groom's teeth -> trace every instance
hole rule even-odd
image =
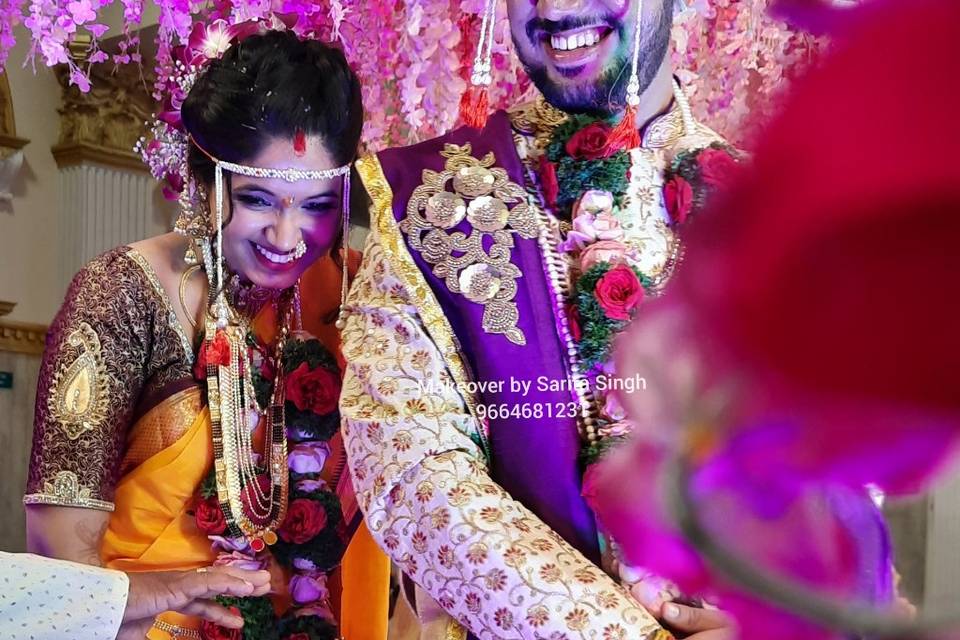
[[[278,254],[268,251],[256,243],[255,246],[259,253],[272,262],[278,264],[286,264],[297,259],[294,252],[292,252],[285,254]]]
[[[598,43],[602,37],[599,29],[594,28],[574,34],[566,36],[562,35],[552,35],[550,41],[552,49],[563,51],[572,50],[579,48],[592,46]]]

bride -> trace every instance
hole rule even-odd
[[[272,31],[234,40],[221,58],[203,59],[180,113],[186,144],[186,206],[178,231],[109,250],[86,265],[74,279],[50,331],[40,375],[32,457],[25,499],[30,550],[50,556],[131,571],[201,568],[215,563],[272,569],[276,596],[231,601],[245,618],[246,632],[261,637],[335,638],[338,618],[349,615],[350,582],[346,578],[342,603],[327,584],[360,520],[344,466],[338,431],[339,342],[334,324],[347,278],[345,261],[350,169],[357,150],[363,118],[359,82],[340,51],[316,41],[300,41],[292,32]],[[170,612],[157,618],[148,638],[231,638],[228,631]],[[365,629],[386,626],[366,612]],[[300,284],[311,296],[300,300]]]

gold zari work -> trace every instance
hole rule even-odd
[[[69,365],[61,366],[53,382],[53,391],[48,398],[49,410],[62,427],[69,439],[76,440],[85,432],[96,428],[105,418],[108,407],[108,380],[101,350],[101,343],[96,333],[88,323],[82,321],[78,328],[68,336],[67,345],[76,353]]]
[[[414,190],[408,202],[405,219],[400,222],[400,228],[408,237],[410,243],[433,267],[433,273],[444,280],[450,292],[463,294],[470,301],[484,305],[482,325],[485,332],[502,334],[515,344],[526,345],[526,337],[518,327],[519,311],[514,300],[521,271],[510,262],[515,233],[529,240],[538,235],[537,223],[522,187],[512,182],[504,169],[494,166],[496,162],[493,152],[480,159],[473,157],[470,143],[462,146],[447,144],[441,154],[446,160],[443,172],[423,170],[423,183]],[[465,219],[470,224],[469,233],[451,230]]]
[[[46,504],[51,505],[92,508],[107,511],[114,511],[114,505],[109,502],[93,498],[91,489],[80,484],[78,476],[70,471],[61,471],[55,477],[53,481],[44,481],[42,493],[26,495],[23,500],[24,504]]]

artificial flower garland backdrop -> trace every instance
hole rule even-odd
[[[176,72],[173,48],[187,43],[196,20],[234,24],[255,20],[272,21],[281,18],[302,36],[339,41],[362,81],[367,118],[363,138],[368,150],[408,144],[442,134],[457,125],[459,100],[466,89],[484,0],[322,0],[211,0],[210,4],[182,0],[155,0],[159,11],[156,67],[158,100],[168,99],[169,77]],[[771,0],[683,0],[674,22],[674,69],[691,99],[695,115],[739,146],[744,146],[751,132],[745,125],[748,113],[764,115],[784,81],[814,58],[822,41],[791,29],[766,13]],[[70,81],[84,91],[89,90],[91,64],[141,64],[139,33],[145,0],[0,0],[0,66],[4,66],[14,42],[14,27],[20,22],[31,32],[31,57],[48,65],[65,64],[70,68]],[[498,4],[493,47],[493,83],[488,94],[492,108],[514,104],[533,91],[513,52],[504,2]],[[104,13],[117,2],[122,10],[123,35],[117,48],[101,49],[101,40],[108,32]],[[86,48],[82,56],[72,57],[69,49]],[[765,120],[761,117],[751,117],[751,123]]]

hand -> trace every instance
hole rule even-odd
[[[143,637],[152,624],[155,616],[166,611],[175,611],[188,615],[198,616],[229,628],[241,628],[243,619],[211,600],[214,596],[223,595],[241,597],[265,595],[270,587],[270,574],[265,571],[248,571],[225,566],[208,568],[205,572],[185,571],[134,573],[128,574],[130,585],[123,621],[118,639]]]
[[[662,605],[660,617],[670,629],[685,633],[687,640],[736,640],[738,636],[735,622],[729,615],[719,610],[685,606],[685,605],[669,602]]]

